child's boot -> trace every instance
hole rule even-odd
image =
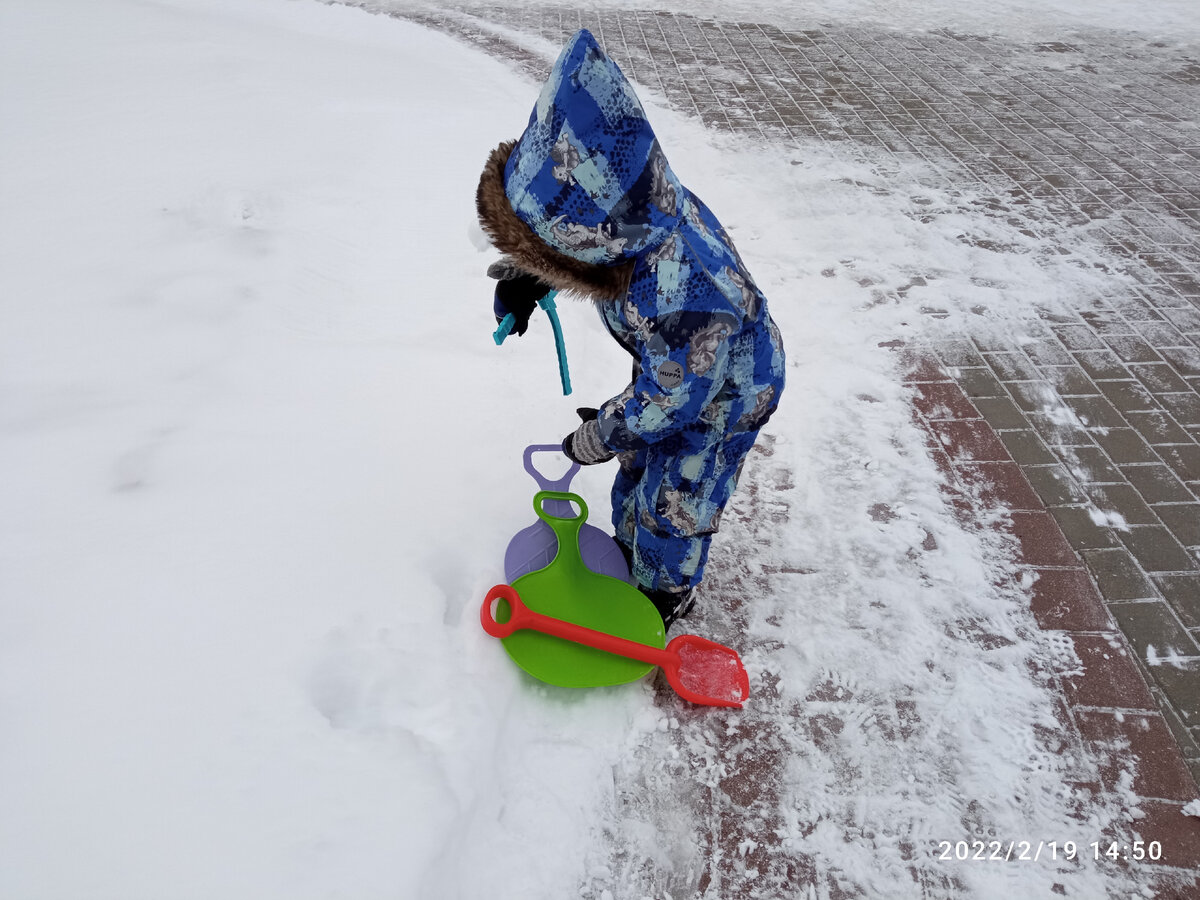
[[[639,585],[639,589],[649,598],[662,617],[665,629],[669,629],[675,621],[688,615],[692,610],[695,604],[691,588],[681,591],[651,590]]]
[[[665,628],[669,629],[675,621],[688,615],[695,605],[691,588],[680,591],[652,590],[638,583],[637,588],[650,599],[663,620]],[[622,553],[631,572],[633,571],[633,550],[621,540],[617,539],[616,543]]]

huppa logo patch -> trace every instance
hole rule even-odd
[[[675,361],[667,361],[660,366],[657,371],[657,380],[662,387],[669,390],[679,387],[682,383],[684,372],[682,365]]]

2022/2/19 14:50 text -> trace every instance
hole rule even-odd
[[[1143,842],[1097,841],[1081,844],[1075,841],[977,840],[937,841],[937,859],[945,861],[1024,862],[1071,860],[1089,857],[1094,860],[1159,861],[1162,857],[1162,844],[1157,841]]]

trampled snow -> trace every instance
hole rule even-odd
[[[1066,303],[1089,287],[1085,270],[1042,256],[1016,231],[998,254],[960,237],[1005,228],[920,170],[848,159],[818,147],[747,148],[705,132],[644,96],[674,169],[723,219],[770,300],[789,352],[789,391],[714,547],[714,565],[778,573],[745,585],[716,576],[689,628],[740,648],[752,678],[748,710],[700,713],[665,702],[656,683],[573,693],[525,678],[478,625],[477,604],[502,574],[507,539],[532,521],[533,482],[520,470],[524,445],[557,441],[573,426],[575,405],[596,404],[623,388],[628,362],[584,304],[561,302],[575,394],[561,397],[547,323],[495,347],[486,253],[472,240],[474,187],[488,150],[523,127],[537,89],[496,61],[400,20],[299,0],[113,0],[109,3],[12,1],[0,15],[0,573],[0,896],[34,900],[234,898],[636,898],[656,876],[680,885],[708,863],[685,800],[736,772],[739,751],[718,749],[719,736],[778,742],[776,834],[785,850],[814,860],[820,879],[795,885],[801,896],[826,896],[831,877],[876,896],[917,897],[913,853],[975,897],[1102,896],[1108,875],[1097,865],[991,865],[934,858],[941,840],[1097,840],[1130,798],[1098,798],[1086,835],[1073,815],[1072,758],[1039,738],[1055,729],[1055,695],[1031,674],[1032,662],[1071,654],[1035,630],[1004,539],[955,521],[882,342],[960,323],[1004,292],[1006,314],[991,326],[1020,335],[1025,295]],[[577,476],[595,524],[606,524],[607,466]],[[729,631],[720,585],[741,589],[745,633]],[[902,739],[878,724],[898,708],[910,714]],[[762,841],[739,842],[748,860]]]

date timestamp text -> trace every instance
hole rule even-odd
[[[1162,844],[1157,841],[1135,841],[1128,843],[1117,841],[1097,841],[1081,843],[1073,841],[973,840],[945,841],[937,841],[937,859],[947,861],[1028,862],[1087,859],[1093,860],[1158,861],[1162,859]]]

